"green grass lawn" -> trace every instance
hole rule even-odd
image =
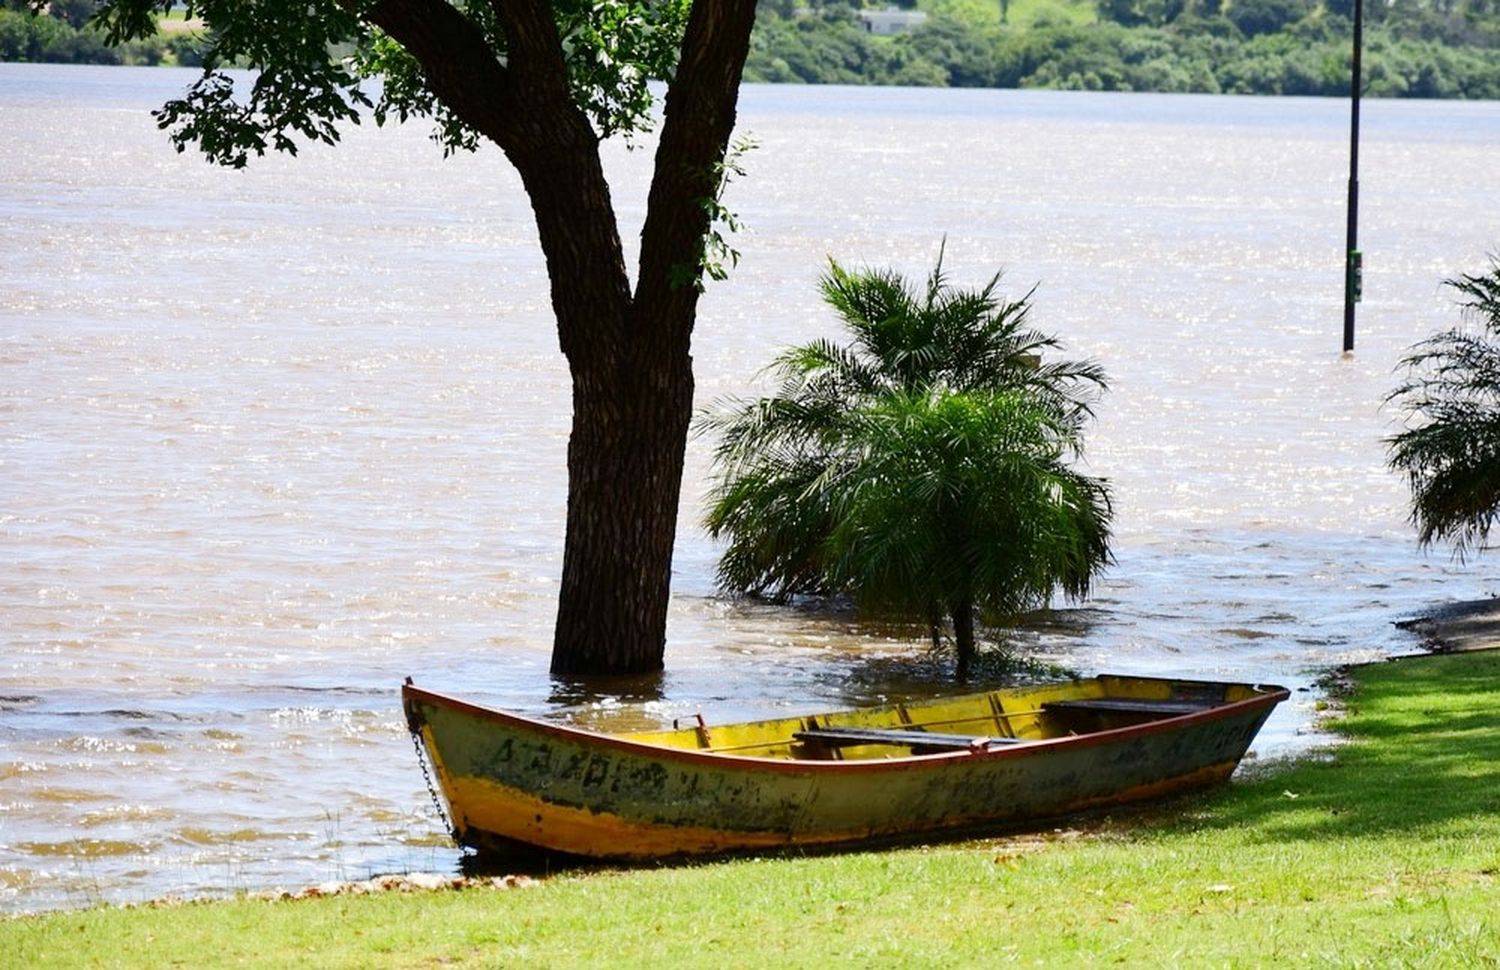
[[[812,858],[744,860],[687,867],[567,875],[525,889],[333,898],[294,902],[233,901],[157,909],[97,909],[0,922],[0,964],[7,966],[653,966],[992,966],[996,965],[1206,967],[1500,967],[1500,652],[1421,658],[1355,670],[1356,692],[1336,730],[1348,740],[1330,757],[1259,769],[1257,778],[1148,812],[1090,821],[1064,833]]]

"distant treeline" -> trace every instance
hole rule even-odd
[[[146,40],[134,41],[114,47],[107,45],[102,32],[87,24],[97,5],[96,0],[52,0],[47,12],[37,15],[29,10],[26,0],[0,0],[0,61],[94,64],[154,65],[169,64],[195,66],[201,63],[196,35],[186,31],[162,33]]]
[[[1023,26],[1000,22],[1003,10],[1021,3],[916,3],[915,8],[929,13],[925,24],[888,38],[872,35],[857,17],[861,4],[814,0],[763,1],[746,77],[754,80],[784,82],[1306,95],[1347,95],[1350,79],[1352,0],[1099,0],[1082,23],[1078,6],[1027,4],[1031,22]],[[1368,94],[1391,97],[1500,98],[1500,0],[1367,0],[1364,65]]]
[[[746,71],[748,81],[1306,95],[1339,95],[1348,93],[1352,0],[1099,0],[1090,8],[1085,0],[894,0],[890,5],[926,12],[925,23],[895,36],[874,36],[859,18],[861,8],[886,8],[884,0],[763,0]],[[1500,99],[1500,0],[1367,0],[1365,46],[1366,93],[1374,96]],[[182,29],[112,48],[88,21],[97,0],[54,0],[44,15],[29,13],[25,0],[0,0],[0,60],[111,64],[200,64],[197,36]]]

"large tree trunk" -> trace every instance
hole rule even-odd
[[[690,359],[684,351],[664,359],[644,359],[613,379],[599,379],[586,369],[575,374],[573,430],[568,449],[569,488],[566,544],[551,670],[560,674],[639,674],[662,669],[672,558],[687,431],[691,415],[693,384]]]
[[[703,202],[718,194],[721,164],[734,126],[737,95],[755,10],[755,0],[714,0],[695,3],[684,37],[678,71],[666,94],[663,126],[641,239],[640,274],[619,346],[607,347],[613,332],[594,318],[575,330],[563,313],[556,270],[549,262],[563,343],[574,375],[574,424],[569,446],[569,495],[563,573],[551,668],[555,674],[640,674],[662,669],[672,561],[685,450],[694,390],[690,345],[699,293],[696,285],[680,283],[683,269],[696,279],[711,215]]]
[[[717,192],[757,0],[703,0],[692,5],[675,76],[667,90],[661,137],[641,240],[639,279],[632,294],[596,136],[573,96],[554,13],[548,0],[508,0],[493,7],[508,48],[504,64],[495,59],[486,39],[458,9],[439,0],[378,0],[368,15],[419,59],[432,90],[457,114],[500,146],[519,173],[531,201],[547,265],[560,342],[573,378],[574,420],[568,455],[569,489],[563,570],[552,659],[554,673],[633,674],[661,670],[677,513],[693,390],[690,347],[699,289],[679,282],[697,275]]]

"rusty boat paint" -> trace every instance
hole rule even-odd
[[[639,860],[795,847],[847,846],[985,827],[1014,827],[1097,808],[1149,800],[1227,780],[1273,708],[1289,695],[1283,687],[1131,677],[1103,677],[944,699],[728,725],[699,724],[678,730],[615,735],[592,732],[480,706],[406,683],[402,698],[409,726],[425,747],[459,842],[479,848],[529,847],[600,859]]]

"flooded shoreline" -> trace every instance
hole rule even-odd
[[[146,113],[185,84],[191,72],[1,66],[0,98],[0,490],[0,911],[23,911],[454,868],[395,700],[402,678],[491,704],[597,726],[660,724],[699,711],[721,722],[948,688],[922,644],[895,640],[844,617],[800,613],[714,595],[714,548],[696,526],[710,443],[690,442],[664,674],[651,690],[592,697],[547,674],[564,513],[569,391],[525,197],[495,151],[443,161],[419,128],[351,131],[343,145],[228,173],[174,152]],[[1402,483],[1383,468],[1384,397],[1403,348],[1456,318],[1438,284],[1498,245],[1472,217],[1500,192],[1500,173],[1484,162],[1500,135],[1500,105],[1372,104],[1366,124],[1366,290],[1355,357],[1338,356],[1345,130],[1340,105],[1289,99],[749,87],[741,127],[761,142],[729,201],[748,223],[735,276],[706,293],[695,342],[699,402],[756,391],[756,373],[780,347],[833,332],[813,286],[827,259],[923,272],[944,235],[954,281],[981,281],[1003,266],[1008,295],[1040,282],[1034,318],[1074,355],[1099,358],[1112,380],[1089,439],[1090,471],[1110,478],[1119,504],[1117,558],[1092,597],[1015,633],[1015,649],[1081,674],[1105,670],[1309,685],[1323,666],[1411,651],[1418,641],[1392,621],[1493,589],[1486,566],[1419,554],[1406,524]],[[635,239],[650,151],[609,153],[624,238]],[[1280,711],[1255,747],[1264,758],[1306,748],[1315,705],[1305,691]]]

